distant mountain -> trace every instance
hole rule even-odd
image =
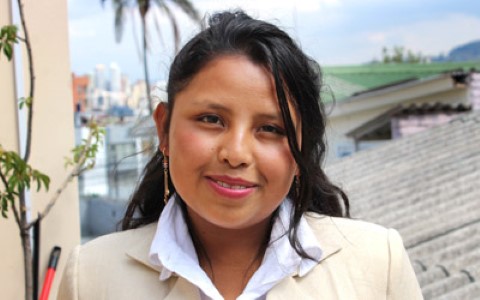
[[[441,55],[436,57],[432,57],[431,61],[438,62],[446,62],[450,61],[453,62],[472,61],[476,61],[480,60],[480,40],[476,41],[473,41],[464,45],[458,46],[451,50],[447,56]]]
[[[449,53],[449,57],[453,60],[457,61],[476,60],[480,60],[480,39],[479,41],[475,41],[455,48]]]

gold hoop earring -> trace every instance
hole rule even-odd
[[[164,203],[167,204],[168,202],[170,191],[169,192],[168,179],[168,173],[169,163],[168,158],[165,154],[164,150],[161,150],[163,157],[163,163],[162,161],[164,176]]]

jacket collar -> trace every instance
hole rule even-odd
[[[331,217],[308,213],[306,217],[308,223],[311,227],[322,249],[322,256],[319,261],[319,263],[328,259],[338,253],[342,248],[339,242],[343,239],[341,234]],[[126,255],[147,267],[155,270],[160,273],[163,267],[152,264],[149,260],[149,252],[152,241],[156,231],[157,224],[153,223],[138,229],[136,235],[145,237],[132,244],[126,251]],[[184,279],[173,275],[170,280],[176,280],[172,288],[166,299],[192,299],[199,298],[198,290],[195,286]],[[281,291],[294,291],[299,292],[295,295],[302,295],[302,291],[298,287],[294,278],[288,277],[283,280],[269,293],[269,297]]]
[[[327,259],[341,250],[341,245],[338,241],[342,239],[341,234],[331,217],[311,213],[307,213],[306,218],[308,223],[312,228],[322,249],[322,256],[319,261],[320,262]],[[161,267],[152,264],[149,260],[149,252],[152,240],[155,235],[157,224],[153,223],[137,229],[138,233],[137,234],[145,237],[129,247],[126,251],[127,256],[137,261],[154,270],[161,271]]]
[[[149,260],[149,250],[157,227],[157,223],[153,223],[141,228],[137,229],[136,235],[146,236],[135,243],[130,244],[126,251],[126,255],[137,262],[145,266],[158,272],[159,277],[162,267],[151,263]],[[188,299],[200,299],[200,295],[198,289],[192,284],[183,278],[175,276],[173,276],[167,281],[172,281],[173,285],[166,297],[163,299],[167,300]]]

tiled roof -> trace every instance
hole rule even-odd
[[[336,100],[341,100],[356,94],[382,87],[394,85],[406,82],[429,78],[444,73],[456,71],[462,71],[467,72],[473,69],[480,70],[480,61],[475,62],[443,63],[407,64],[374,64],[351,66],[323,67],[325,83],[332,91]],[[327,102],[333,100],[326,91],[324,101]]]
[[[350,198],[353,217],[367,220],[398,229],[402,236],[417,274],[425,299],[480,299],[480,111],[464,113],[449,123],[391,142],[379,147],[361,152],[328,166],[327,171],[332,180],[344,188]]]

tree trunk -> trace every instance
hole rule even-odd
[[[151,94],[150,89],[150,84],[147,59],[147,47],[146,26],[146,20],[145,15],[142,15],[142,27],[143,49],[143,56],[144,74],[146,86],[147,101],[148,105],[149,113],[151,115],[153,115],[153,111]]]
[[[21,236],[22,244],[24,259],[25,293],[25,300],[33,300],[33,269],[32,252],[30,235],[29,230],[21,229]]]
[[[30,232],[27,228],[28,219],[27,216],[27,210],[25,196],[25,190],[22,190],[19,194],[20,221],[19,228],[22,246],[23,252],[24,263],[25,293],[25,300],[33,300],[33,269],[32,248]]]

